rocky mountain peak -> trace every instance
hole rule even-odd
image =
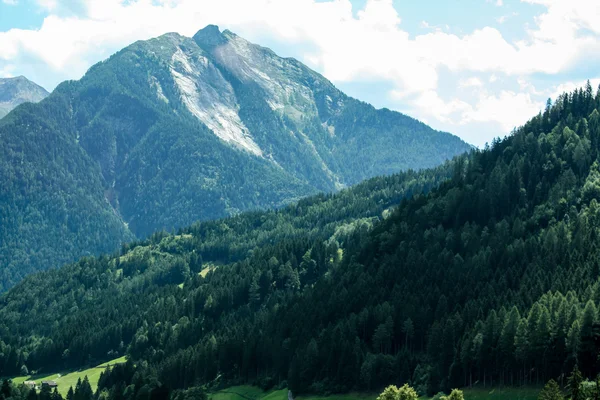
[[[225,35],[220,30],[218,26],[214,25],[209,25],[204,28],[200,30],[195,34],[193,38],[198,45],[206,49],[211,49],[217,46],[222,45],[227,43],[227,39]]]
[[[38,102],[47,97],[49,93],[45,89],[23,76],[17,76],[19,77],[7,78],[0,78],[0,119],[13,109],[24,102]]]

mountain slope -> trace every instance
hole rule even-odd
[[[0,335],[5,372],[17,370],[23,362],[38,368],[83,363],[85,359],[126,351],[148,384],[168,391],[216,382],[290,386],[294,393],[369,390],[409,381],[425,394],[478,382],[495,385],[533,384],[566,375],[577,363],[585,377],[594,378],[600,370],[597,334],[600,324],[600,252],[596,241],[600,234],[600,92],[594,95],[590,87],[565,95],[509,137],[483,150],[458,159],[444,170],[452,178],[422,196],[405,197],[391,213],[389,200],[437,172],[407,173],[402,180],[375,179],[336,195],[307,200],[280,211],[250,213],[226,220],[200,224],[174,235],[159,235],[126,248],[114,257],[89,258],[59,270],[34,275],[2,297]],[[130,378],[113,389],[121,393],[133,382]],[[386,218],[373,218],[383,211]],[[314,230],[315,221],[325,222]]]
[[[49,93],[43,88],[22,76],[18,77],[12,78],[0,78],[0,118],[2,118],[17,106],[23,103],[28,102],[36,103],[47,97]]]
[[[158,233],[143,241],[124,245],[122,253],[111,257],[85,258],[74,264],[29,276],[0,298],[0,375],[16,373],[24,362],[31,369],[78,367],[90,359],[103,360],[108,352],[123,351],[132,340],[138,327],[154,320],[152,303],[159,298],[177,293],[179,303],[181,293],[197,288],[197,272],[220,271],[226,273],[253,254],[280,248],[294,249],[298,257],[293,263],[295,269],[309,245],[330,241],[329,251],[337,252],[337,248],[358,231],[366,232],[376,221],[389,214],[389,209],[405,198],[429,191],[450,176],[452,169],[449,163],[436,169],[419,172],[407,172],[388,177],[372,179],[334,195],[320,195],[308,198],[280,210],[250,212],[222,220],[199,222],[175,235]],[[243,269],[232,275],[244,282],[252,275],[251,270]],[[176,286],[185,282],[182,289]],[[291,268],[284,274],[293,273]],[[172,318],[179,318],[175,312]]]
[[[285,142],[298,141],[294,148],[308,148],[308,154],[312,150],[317,161],[321,161],[323,171],[327,172],[331,184],[354,184],[369,177],[392,173],[409,168],[425,168],[435,166],[466,149],[457,138],[429,129],[426,125],[399,113],[386,110],[376,110],[371,106],[346,96],[325,79],[296,60],[280,58],[268,49],[254,45],[227,30],[221,34],[216,26],[208,26],[193,37],[199,47],[208,52],[208,56],[230,81],[238,97],[240,119],[249,127],[258,146],[271,146],[270,156],[283,165],[296,162],[285,158],[291,156]],[[266,132],[262,126],[256,126],[258,116],[262,125],[267,118],[284,133],[275,137],[273,128]],[[429,154],[434,158],[427,160],[423,154]],[[256,110],[257,104],[262,105],[263,110]],[[398,149],[402,149],[401,155],[396,154]],[[249,98],[253,100],[251,105],[247,104]],[[300,160],[307,156],[299,155]]]
[[[468,146],[455,137],[433,131],[421,123],[396,113],[381,111],[346,97],[322,77],[294,60],[281,59],[269,50],[251,44],[229,32],[220,33],[216,27],[209,26],[190,39],[172,33],[146,42],[139,42],[115,56],[111,63],[98,68],[133,69],[142,63],[150,73],[136,90],[153,90],[155,101],[176,111],[181,119],[187,118],[180,131],[204,131],[191,134],[196,142],[202,137],[203,145],[193,152],[161,154],[155,143],[161,143],[162,149],[175,147],[174,139],[183,146],[195,146],[191,138],[182,138],[154,125],[129,154],[120,174],[115,176],[121,211],[136,235],[146,235],[162,227],[182,226],[198,219],[209,219],[257,207],[276,207],[311,193],[334,190],[370,177],[409,168],[430,167],[466,150]],[[182,203],[195,204],[200,195],[212,198],[204,207],[191,209]],[[137,209],[147,209],[148,198],[160,202],[149,211],[152,215],[139,216]],[[185,175],[185,182],[164,187],[176,175]],[[157,173],[159,162],[169,163],[170,171]],[[107,154],[107,148],[96,149],[87,147],[90,154]],[[192,153],[201,159],[183,160]],[[119,78],[124,86],[131,84]],[[117,149],[124,147],[116,140]],[[207,152],[207,145],[215,148]],[[189,192],[191,183],[195,193]],[[115,168],[120,169],[118,159]],[[391,150],[402,148],[401,152]]]
[[[38,105],[24,104],[0,121],[0,136],[3,144],[0,148],[0,221],[0,261],[1,271],[0,288],[5,289],[13,285],[29,273],[63,264],[83,255],[112,251],[124,240],[133,238],[121,220],[104,197],[103,183],[97,166],[76,142],[65,131],[65,125],[56,125],[52,122],[63,112],[65,103],[55,95],[54,102],[44,102]]]
[[[0,194],[0,205],[11,217],[0,242],[0,266],[4,274],[0,288],[10,286],[26,272],[48,268],[85,255],[114,249],[119,243],[160,230],[188,225],[195,221],[227,216],[251,209],[279,207],[310,194],[333,191],[375,175],[433,166],[471,148],[455,136],[438,132],[413,119],[388,110],[377,110],[338,91],[329,81],[295,60],[280,58],[267,49],[252,44],[230,32],[209,26],[190,39],[174,34],[136,43],[91,68],[81,80],[62,83],[42,103],[19,108],[0,123],[0,143],[7,156],[0,161],[7,165]],[[63,188],[57,192],[47,181],[49,175],[58,182],[64,175]],[[81,223],[89,215],[93,222]],[[52,208],[63,208],[62,215]],[[79,207],[68,206],[75,201]]]

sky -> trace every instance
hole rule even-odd
[[[379,108],[384,107],[411,115],[436,129],[450,132],[477,146],[506,135],[543,109],[547,99],[582,85],[589,79],[596,88],[600,83],[600,0],[45,0],[0,0],[0,78],[23,75],[50,90],[64,80],[81,78],[89,67],[135,41],[147,39],[169,32],[190,36],[208,24],[216,24],[222,29],[228,29],[253,42],[269,47],[281,56],[296,58],[322,74],[344,92]]]

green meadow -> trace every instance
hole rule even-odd
[[[35,381],[37,385],[41,385],[41,382],[45,380],[54,380],[58,385],[58,390],[61,395],[65,396],[72,385],[74,388],[79,378],[83,380],[86,375],[94,392],[96,390],[100,374],[109,366],[126,362],[125,356],[106,362],[90,368],[76,371],[66,371],[58,373],[40,374],[25,376],[20,376],[12,378],[12,381],[16,384],[20,384],[26,381]]]

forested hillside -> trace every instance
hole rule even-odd
[[[435,166],[471,148],[455,136],[434,130],[416,120],[396,112],[380,110],[345,95],[322,76],[297,61],[279,57],[270,50],[250,43],[233,33],[210,25],[191,38],[169,33],[153,40],[137,42],[91,68],[81,80],[61,83],[42,103],[20,106],[0,121],[0,271],[0,291],[8,288],[32,271],[48,269],[83,256],[113,251],[134,237],[141,239],[160,229],[172,230],[198,221],[232,216],[246,210],[276,208],[320,192],[329,193],[375,176]]]
[[[143,241],[125,245],[118,256],[83,259],[74,264],[55,270],[31,275],[0,299],[0,375],[17,374],[25,363],[31,371],[76,367],[94,360],[101,361],[116,354],[123,355],[140,328],[159,324],[176,325],[182,316],[181,308],[194,305],[185,299],[191,296],[203,296],[198,302],[213,304],[216,321],[223,310],[228,312],[247,307],[249,286],[264,285],[260,291],[277,301],[297,291],[301,286],[319,278],[326,270],[316,271],[316,265],[306,266],[303,261],[310,253],[322,263],[339,264],[346,241],[356,232],[366,232],[404,198],[428,191],[450,177],[452,170],[449,163],[436,169],[419,172],[407,172],[384,178],[375,178],[334,195],[321,195],[305,199],[278,211],[244,213],[236,217],[210,222],[200,222],[174,235],[158,233]],[[167,313],[162,310],[165,301],[174,308]],[[190,316],[194,324],[201,322],[196,316]]]
[[[62,103],[54,95],[54,102],[44,102],[40,104],[24,104],[0,121],[0,291],[6,290],[28,274],[39,270],[58,266],[80,256],[113,251],[125,240],[133,240],[134,236],[129,231],[104,197],[104,191],[99,168],[69,136],[59,133],[64,127],[52,121],[63,114]]]
[[[113,257],[87,258],[59,270],[33,275],[2,297],[0,310],[3,374],[15,373],[25,364],[30,370],[74,366],[126,353],[132,363],[100,385],[119,398],[131,384],[130,396],[142,387],[166,393],[208,383],[254,383],[263,387],[288,386],[296,393],[321,393],[379,389],[388,384],[409,382],[423,394],[479,382],[487,385],[537,383],[563,378],[578,364],[584,376],[592,378],[599,372],[597,335],[599,324],[600,291],[597,237],[600,233],[600,95],[588,87],[562,96],[510,136],[441,169],[372,180],[337,195],[312,198],[278,211],[244,214],[234,218],[195,225],[174,235],[161,234],[127,247]],[[410,195],[434,187],[445,175],[451,178],[425,195]]]

